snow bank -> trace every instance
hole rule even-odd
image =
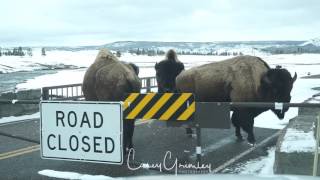
[[[308,41],[307,41],[300,45],[301,46],[312,45],[316,46],[320,46],[320,38],[316,38],[312,39]]]
[[[0,118],[0,124],[2,124],[14,122],[27,120],[32,119],[37,119],[35,118],[39,119],[40,117],[40,113],[38,112],[30,115],[18,116],[17,117],[13,116]]]
[[[66,70],[60,71],[54,74],[49,74],[36,77],[34,79],[30,79],[23,83],[17,85],[16,88],[19,90],[32,89],[36,89],[49,86],[54,86],[71,84],[82,83],[85,72],[85,69],[81,69],[77,70]]]
[[[34,56],[27,56],[23,57],[15,56],[0,56],[0,72],[7,73],[19,71],[30,71],[42,69],[47,69],[52,66],[57,66],[61,67],[61,65],[72,65],[78,67],[88,67],[94,60],[98,52],[97,50],[71,52],[73,51],[48,51],[46,56],[41,56],[40,50],[39,48],[39,53],[34,52]]]
[[[304,132],[304,131],[291,128],[288,128],[286,133],[283,139],[283,142],[280,149],[280,152],[292,153],[293,152],[314,152],[315,148],[316,141],[314,137],[314,133],[313,133],[312,129],[308,132]]]
[[[319,74],[320,64],[320,54],[303,54],[299,55],[287,54],[285,55],[262,55],[261,57],[272,67],[279,65],[289,70],[292,75],[297,71],[298,78],[294,85],[292,92],[291,91],[292,98],[291,102],[296,103],[302,102],[311,97],[320,91],[312,90],[315,87],[320,87],[320,81],[316,79],[302,79],[299,77],[317,74]],[[18,89],[31,89],[40,88],[46,86],[52,86],[78,83],[82,83],[83,77],[86,69],[79,69],[77,70],[63,70],[55,74],[45,75],[37,77],[17,86]],[[98,51],[82,51],[76,52],[54,51],[50,51],[43,61],[61,63],[70,63],[78,67],[83,66],[88,67],[93,62]],[[119,60],[136,63],[140,68],[140,77],[146,77],[155,76],[154,64],[162,60],[165,56],[141,56],[124,53]],[[290,108],[283,120],[279,120],[271,111],[264,112],[255,119],[255,127],[269,128],[276,129],[281,129],[287,125],[289,120],[298,114],[298,108]],[[207,63],[220,61],[232,57],[228,56],[210,56],[182,55],[178,58],[185,64],[186,69]],[[7,65],[12,65],[12,63]]]
[[[60,171],[50,170],[46,169],[46,170],[39,171],[38,174],[45,176],[56,178],[67,179],[85,180],[106,180],[115,179],[113,178],[108,176],[98,175],[93,175],[81,174],[73,172],[68,172]]]
[[[273,170],[273,166],[275,158],[275,147],[272,147],[267,151],[268,155],[266,156],[262,156],[258,158],[251,160],[248,161],[244,163],[240,163],[235,166],[235,168],[227,168],[225,171],[229,173],[231,170],[231,173],[247,174],[264,175],[272,175],[274,174]]]

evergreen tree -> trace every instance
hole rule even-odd
[[[45,48],[42,48],[41,52],[42,56],[46,56],[46,53]]]
[[[32,49],[33,48],[28,48],[27,53],[29,56],[33,56]]]
[[[25,54],[22,49],[22,47],[18,47],[18,56],[25,56]]]
[[[121,56],[121,52],[119,50],[116,52],[116,55],[119,59]]]
[[[142,49],[142,53],[140,54],[145,55],[146,53],[145,49]]]
[[[139,47],[136,52],[137,55],[140,55],[141,53]]]
[[[12,54],[14,56],[18,56],[18,49],[16,48],[14,48]]]

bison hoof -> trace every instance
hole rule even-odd
[[[187,136],[191,138],[193,134],[193,130],[190,128],[186,128],[186,132]]]
[[[237,141],[238,142],[242,142],[243,140],[242,136],[236,136],[237,138],[236,142]]]
[[[250,137],[247,138],[248,142],[249,143],[254,145],[255,143],[255,139],[253,138],[248,138]]]

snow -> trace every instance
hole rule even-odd
[[[73,51],[47,51],[46,56],[41,56],[40,50],[35,49],[33,53],[34,54],[32,57],[28,56],[21,57],[17,56],[0,56],[0,72],[7,73],[19,71],[30,71],[42,69],[48,69],[47,65],[54,66],[61,66],[62,64],[67,65],[71,65],[79,67],[88,67],[94,60],[98,52],[97,50],[71,52]]]
[[[32,89],[36,89],[49,86],[54,86],[72,84],[82,83],[85,72],[85,69],[80,69],[78,70],[62,70],[55,74],[49,74],[36,77],[32,79],[30,79],[23,83],[17,85],[16,88],[19,90]]]
[[[281,148],[280,147],[280,152],[292,153],[293,152],[314,152],[315,148],[316,141],[314,137],[314,134],[312,129],[309,130],[311,131],[306,132],[292,128],[288,128],[283,140]]]
[[[38,174],[45,176],[56,178],[67,179],[85,180],[106,180],[115,179],[113,178],[108,176],[100,175],[93,175],[83,174],[72,172],[58,171],[46,169],[38,172]]]
[[[82,83],[83,79],[86,69],[77,69],[73,70],[62,70],[55,74],[51,74],[35,77],[34,79],[30,79],[23,83],[17,85],[17,90],[30,89],[35,89],[47,86],[53,86],[71,84]],[[155,76],[155,72],[154,67],[155,63],[163,60],[163,56],[142,56],[132,55],[124,52],[124,55],[120,57],[120,61],[132,62],[138,65],[140,69],[139,77],[151,77]],[[185,64],[187,69],[192,66],[199,65],[215,61],[219,61],[228,58],[224,56],[218,56],[214,58],[210,56],[203,56],[185,55],[180,58]],[[79,64],[76,63],[76,61],[67,61],[72,63],[72,65],[79,67],[85,64],[82,62],[86,60],[84,58],[79,60]],[[95,58],[96,57],[92,55],[90,63],[86,64],[85,67],[89,67]],[[84,55],[84,57],[89,57],[92,53],[90,50],[88,55]],[[60,57],[65,53],[60,53],[60,55],[55,55],[55,57]],[[64,61],[57,61],[57,63],[61,63]],[[48,62],[49,65],[52,62]],[[73,55],[75,57],[79,56]],[[69,54],[65,54],[66,56]]]
[[[320,82],[316,79],[301,79],[300,77],[311,75],[319,74],[320,64],[320,54],[304,54],[296,55],[292,54],[280,55],[276,55],[258,54],[263,59],[272,67],[279,65],[289,70],[289,71],[293,76],[296,71],[298,78],[295,83],[291,94],[292,98],[291,102],[297,103],[302,102],[319,92],[311,89],[314,87],[320,87]],[[0,70],[5,68],[1,64],[12,67],[15,67],[10,71],[17,71],[26,68],[30,70],[34,70],[38,68],[37,63],[54,65],[55,64],[66,64],[73,65],[77,67],[89,67],[94,60],[98,52],[97,50],[72,52],[68,51],[48,51],[46,56],[41,56],[39,51],[38,56],[19,58],[21,57],[10,57],[2,56],[0,59]],[[34,89],[46,86],[52,86],[69,84],[82,83],[86,68],[80,69],[71,69],[58,71],[58,73],[39,76],[33,79],[30,79],[21,84],[17,85],[17,90],[26,89]],[[163,60],[164,56],[156,56],[136,55],[127,53],[123,53],[119,60],[136,63],[140,68],[140,72],[139,77],[149,77],[155,76],[154,64]],[[255,127],[259,127],[277,129],[282,129],[288,122],[292,118],[296,116],[298,112],[298,108],[290,108],[283,120],[279,120],[271,111],[264,112],[255,119]],[[186,69],[196,66],[212,62],[217,62],[226,59],[231,58],[231,56],[212,56],[190,55],[181,55],[178,57],[185,65]],[[247,46],[239,47],[240,48],[244,48]]]
[[[0,118],[0,124],[4,124],[14,122],[22,121],[30,119],[37,119],[35,118],[39,119],[40,117],[40,113],[38,112],[30,115],[16,116],[18,117],[14,116]]]
[[[291,102],[297,103],[302,102],[311,97],[320,91],[313,90],[314,87],[320,87],[320,83],[319,79],[302,79],[303,76],[319,74],[320,64],[320,54],[280,55],[257,54],[263,59],[272,67],[279,65],[289,70],[292,75],[296,72],[298,76],[291,93],[292,97]],[[8,57],[4,56],[0,57],[0,71],[8,73],[18,71],[31,71],[44,68],[41,64],[50,65],[58,65],[60,64],[73,65],[77,67],[89,67],[94,60],[98,52],[97,50],[72,52],[68,51],[48,51],[46,56],[41,56],[39,49],[39,54],[32,57]],[[21,84],[17,85],[17,89],[33,89],[48,86],[82,83],[86,68],[76,69],[61,70],[54,74],[45,75],[30,79]],[[284,138],[284,142],[281,148],[281,152],[309,152],[314,151],[315,141],[312,130],[305,132],[295,129],[289,128]],[[268,155],[238,165],[234,171],[244,174],[273,174],[273,165],[274,161],[275,147],[268,149]],[[269,111],[263,113],[255,118],[255,127],[278,129],[284,128],[293,117],[297,116],[298,112],[298,108],[290,108],[283,120],[279,120],[273,112]],[[140,68],[140,77],[146,77],[155,76],[154,64],[159,62],[165,57],[161,56],[139,56],[126,53],[123,53],[120,60],[137,64]],[[186,69],[211,62],[215,62],[230,58],[230,56],[206,56],[182,55],[178,57],[185,65]],[[97,176],[93,175],[81,174],[73,172],[66,172],[51,170],[43,170],[38,172],[39,174],[50,177],[69,179],[112,179],[111,177],[99,175]],[[6,123],[28,119],[39,118],[39,112],[35,114],[17,117],[8,117],[0,119],[0,123]],[[222,146],[232,140],[227,138],[222,140],[215,145],[204,149],[204,153]],[[316,97],[315,100],[310,101],[310,103],[319,103],[320,97]],[[248,47],[237,47],[242,50]],[[252,49],[247,49],[247,51],[252,51]]]
[[[320,46],[320,38],[315,38],[313,39],[312,39],[300,45],[301,46],[309,45],[310,44],[316,46]]]
[[[262,156],[258,158],[251,160],[248,161],[244,163],[240,163],[234,166],[236,167],[231,169],[229,168],[228,168],[224,171],[235,173],[244,174],[267,175],[274,175],[273,168],[275,157],[275,147],[270,147],[267,152],[269,154],[266,156]]]

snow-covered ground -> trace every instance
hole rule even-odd
[[[100,175],[94,175],[82,174],[74,172],[57,171],[53,170],[45,169],[46,170],[39,171],[38,174],[49,177],[54,178],[68,179],[77,180],[110,180],[115,178],[113,178],[108,176]]]
[[[0,125],[3,124],[5,124],[15,122],[27,120],[39,118],[40,117],[40,113],[38,112],[30,115],[16,116],[18,117],[14,116],[0,118]]]
[[[272,67],[279,65],[288,69],[292,75],[296,72],[298,74],[298,78],[294,85],[292,92],[292,102],[299,103],[311,97],[318,92],[311,89],[315,87],[320,87],[320,81],[317,79],[301,79],[303,76],[319,74],[320,64],[320,54],[284,55],[269,55],[261,54],[260,57],[266,61]],[[63,64],[68,65],[72,65],[78,67],[87,67],[93,62],[98,51],[80,51],[76,52],[60,51],[48,51],[47,56],[19,57],[0,57],[0,71],[7,73],[18,71],[29,71],[42,69],[48,65],[55,66]],[[44,86],[62,85],[67,84],[81,83],[86,69],[76,69],[62,70],[55,74],[50,74],[41,76],[28,80],[24,83],[17,85],[17,89],[31,89],[40,88]],[[268,151],[268,156],[253,160],[244,164],[239,165],[239,173],[253,173],[272,174],[272,167],[274,159],[274,147]],[[259,127],[277,129],[282,129],[287,124],[289,120],[297,115],[298,111],[296,108],[290,108],[283,120],[279,120],[271,111],[264,112],[255,119],[255,127]],[[163,56],[140,56],[128,54],[123,54],[120,60],[136,63],[140,68],[140,77],[155,76],[154,64],[162,60]],[[203,56],[185,55],[178,58],[185,64],[187,69],[191,67],[211,62],[220,61],[231,57],[229,56]],[[0,122],[10,122],[19,120],[20,118],[9,117],[0,119]],[[47,170],[38,173],[49,176],[53,174],[57,175],[56,172]],[[64,178],[71,176],[79,178],[79,174],[70,174],[62,174]],[[38,116],[38,113],[31,116]],[[58,172],[58,176],[62,175]]]
[[[269,175],[273,175],[273,166],[275,158],[275,147],[270,147],[267,152],[268,154],[265,156],[260,157],[255,159],[253,159],[244,163],[240,163],[235,165],[234,168],[230,169],[230,168],[225,169],[224,172],[234,173],[245,174],[250,174]]]
[[[300,77],[311,75],[319,74],[320,64],[320,54],[306,54],[296,55],[292,54],[286,55],[272,55],[260,54],[262,59],[264,59],[271,67],[275,67],[276,65],[280,65],[290,71],[292,75],[296,72],[298,74],[298,79],[295,83],[291,94],[292,98],[291,102],[299,103],[307,99],[318,91],[312,90],[313,87],[320,87],[320,81],[313,79],[300,79]],[[7,66],[14,66],[16,61],[23,63],[27,62],[23,59],[28,59],[29,68],[33,64],[39,63],[52,65],[57,64],[63,64],[73,65],[79,67],[87,67],[93,62],[98,51],[81,51],[77,52],[61,51],[49,51],[46,56],[42,56],[30,58],[20,58],[12,59],[10,62],[5,60]],[[24,83],[17,85],[17,89],[29,89],[40,88],[46,86],[63,85],[77,83],[82,83],[83,77],[86,69],[73,69],[69,70],[62,70],[55,74],[50,74],[37,77],[33,79],[30,79]],[[139,76],[142,77],[155,76],[154,64],[162,60],[164,56],[138,56],[125,53],[121,56],[120,60],[136,63],[140,68],[140,72]],[[280,129],[284,127],[292,117],[296,116],[298,112],[297,108],[290,108],[283,120],[279,120],[271,111],[267,111],[256,118],[254,126],[267,128]],[[191,67],[212,62],[220,61],[231,57],[229,56],[206,56],[182,55],[178,57],[185,65],[187,69]],[[3,64],[1,56],[0,60],[0,64]],[[20,66],[16,66],[17,70],[19,70]]]
[[[27,56],[22,57],[16,56],[0,56],[0,72],[5,73],[20,71],[31,71],[36,70],[47,69],[51,67],[56,67],[54,66],[62,67],[62,65],[71,65],[79,67],[88,67],[92,62],[98,51],[79,51],[75,52],[69,51],[47,51],[46,56],[41,56],[40,53],[41,49],[36,49],[33,51],[39,51],[39,53],[34,53],[33,57]]]
[[[292,54],[286,55],[273,55],[259,54],[261,58],[265,60],[272,68],[278,65],[288,69],[292,75],[297,71],[298,79],[295,83],[292,92],[292,98],[291,102],[302,102],[318,92],[316,90],[312,90],[313,87],[320,87],[320,81],[313,79],[301,79],[298,77],[319,74],[320,64],[320,54],[304,54],[296,55]],[[30,71],[43,68],[43,64],[45,65],[56,66],[60,64],[71,65],[77,67],[87,67],[92,64],[98,52],[97,50],[92,50],[90,51],[78,51],[74,52],[68,51],[48,51],[46,56],[36,55],[32,57],[14,57],[4,56],[0,57],[0,71],[6,72],[8,73],[16,71]],[[83,78],[86,68],[81,69],[71,69],[58,71],[58,73],[45,75],[30,79],[23,83],[17,85],[17,89],[34,89],[49,86],[70,84],[77,83],[82,83]],[[161,56],[141,56],[124,53],[119,60],[136,63],[140,68],[140,77],[155,76],[154,66],[156,62],[160,61],[165,57]],[[297,115],[297,108],[290,108],[283,120],[279,120],[271,111],[267,111],[256,118],[255,123],[255,127],[261,127],[277,129],[283,128],[288,122],[288,120]],[[182,55],[178,57],[185,65],[187,69],[191,67],[212,62],[215,62],[230,58],[230,56],[206,56]]]

